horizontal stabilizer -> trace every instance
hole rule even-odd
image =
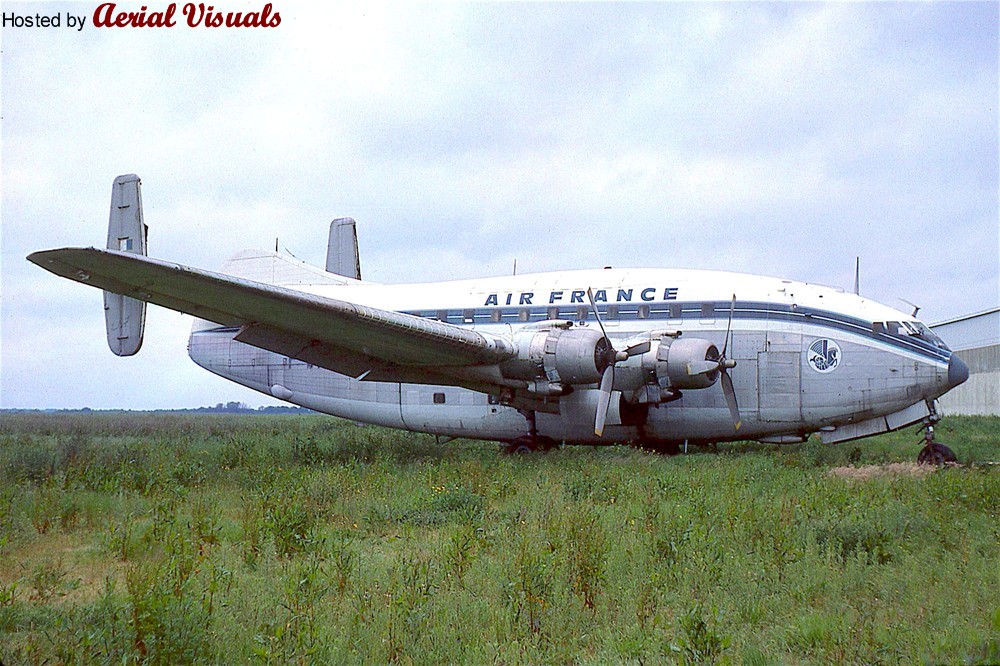
[[[132,174],[118,176],[114,181],[111,200],[107,244],[108,249],[145,256],[147,252],[146,243],[148,230],[143,221],[139,176]],[[130,356],[137,353],[142,345],[146,305],[144,301],[105,291],[104,304],[108,345],[117,356]]]

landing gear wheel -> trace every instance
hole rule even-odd
[[[930,412],[923,422],[922,428],[924,432],[923,437],[924,446],[918,455],[917,464],[938,465],[957,463],[957,458],[950,448],[934,440],[935,426],[940,420],[935,403],[932,401],[927,403]]]
[[[531,453],[535,450],[532,445],[529,438],[519,438],[507,444],[506,451],[507,455],[523,455]]]
[[[920,452],[917,460],[918,464],[936,465],[938,466],[950,463],[958,463],[957,458],[951,449],[942,443],[934,442],[928,442]]]
[[[548,451],[556,446],[555,440],[544,436],[522,436],[508,443],[506,447],[506,453],[510,455],[522,455],[531,453],[537,451]]]
[[[678,455],[680,452],[680,443],[676,442],[655,442],[647,441],[639,443],[638,447],[647,452],[670,456]]]
[[[534,438],[537,451],[547,452],[557,447],[558,443],[552,438],[544,436],[535,436]]]

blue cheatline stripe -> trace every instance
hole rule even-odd
[[[763,302],[737,302],[733,315],[734,320],[756,320],[764,324],[770,321],[813,325],[847,332],[938,361],[947,361],[952,353],[919,338],[897,336],[874,332],[870,321],[820,309]],[[447,312],[446,322],[457,325],[467,324],[470,316],[476,324],[499,323],[530,323],[553,318],[576,320],[581,309],[589,312],[590,306],[508,306],[477,308],[403,311],[409,314],[438,320],[438,315]],[[659,301],[646,303],[618,303],[618,317],[608,317],[608,305],[598,303],[598,311],[605,321],[634,321],[699,320],[703,319],[728,320],[731,301],[700,302]],[[702,305],[712,305],[715,313],[708,317],[702,315]],[[679,316],[671,316],[670,309],[679,307]],[[640,308],[647,308],[644,312],[645,316],[639,316]],[[550,310],[555,311],[555,316],[550,316]]]
[[[854,334],[937,361],[946,362],[952,353],[919,338],[898,336],[872,331],[872,322],[834,312],[799,306],[761,302],[738,302],[733,313],[733,320],[766,322],[785,322],[813,325]],[[445,315],[444,321],[454,325],[505,323],[514,324],[531,323],[553,318],[576,320],[580,310],[586,310],[589,318],[589,306],[562,306],[489,307],[457,309],[415,310],[401,311],[407,314],[438,320],[441,314]],[[618,317],[608,317],[608,305],[598,304],[598,310],[605,321],[633,321],[694,320],[709,319],[728,321],[731,301],[700,302],[659,301],[646,303],[625,303],[618,305]],[[221,327],[197,332],[202,333],[236,333],[240,327]],[[708,317],[702,315],[702,305],[714,306],[714,314]],[[679,316],[672,316],[670,310],[679,306]],[[640,317],[640,307],[645,315]]]

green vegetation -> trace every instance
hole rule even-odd
[[[733,445],[666,458],[622,447],[570,448],[524,457],[502,456],[488,443],[437,444],[429,437],[356,426],[323,416],[5,413],[0,424],[0,663],[155,663],[681,663],[998,663],[1000,656],[1000,467],[985,464],[1000,459],[1000,418],[951,418],[942,424],[938,436],[973,464],[934,471],[908,464],[918,452],[917,435],[909,431],[830,448],[814,441],[798,446]]]

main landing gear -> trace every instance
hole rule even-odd
[[[929,403],[930,413],[926,418],[922,427],[924,431],[923,438],[924,446],[918,455],[917,464],[940,465],[959,462],[951,449],[944,444],[934,441],[934,426],[942,418],[938,415],[933,402]]]
[[[518,455],[530,453],[537,451],[547,451],[557,446],[557,442],[551,438],[545,436],[533,435],[525,435],[507,443],[505,453],[512,455]]]
[[[547,451],[557,446],[557,442],[549,437],[539,435],[537,431],[535,413],[533,410],[520,410],[528,423],[529,434],[519,437],[512,441],[506,444],[505,453],[512,455],[516,455],[525,454],[537,451]]]
[[[674,441],[668,441],[640,440],[631,445],[645,452],[668,456],[678,455],[681,451],[681,446],[680,442]]]

